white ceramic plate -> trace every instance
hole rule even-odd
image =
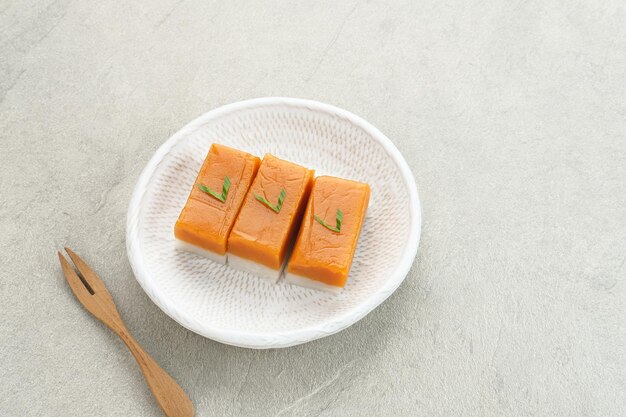
[[[134,190],[127,216],[127,252],[136,278],[150,298],[167,314],[183,326],[206,337],[228,344],[252,348],[270,348],[291,346],[333,334],[355,323],[391,295],[404,279],[414,260],[419,242],[421,222],[420,205],[414,179],[404,159],[388,138],[366,121],[344,110],[314,101],[285,98],[262,98],[231,104],[206,113],[187,125],[165,142],[152,158],[142,173]],[[273,284],[193,254],[177,251],[172,230],[212,142],[222,143],[260,156],[269,153],[316,170],[317,175],[332,175],[369,183],[372,191],[369,208],[347,284],[341,294],[334,295],[282,283]]]

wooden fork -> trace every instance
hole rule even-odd
[[[62,254],[58,252],[59,259],[66,278],[74,294],[87,310],[119,336],[131,352],[138,363],[148,385],[163,413],[168,417],[190,417],[196,415],[193,406],[189,398],[179,385],[152,358],[149,354],[144,351],[131,335],[120,316],[110,294],[103,283],[87,264],[69,248],[65,249],[81,275],[78,275],[74,269]]]

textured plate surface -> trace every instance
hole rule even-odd
[[[388,297],[403,281],[416,255],[421,227],[420,206],[414,179],[406,163],[396,148],[382,133],[361,118],[338,108],[308,100],[281,98],[262,98],[231,104],[206,113],[190,123],[174,135],[157,151],[140,176],[130,203],[127,220],[127,251],[136,278],[148,295],[165,313],[190,330],[223,343],[252,348],[284,347],[299,344],[337,332],[359,320]],[[372,190],[370,204],[346,288],[338,296],[289,285],[281,281],[274,284],[190,253],[175,250],[173,227],[212,141],[222,143],[260,156],[269,153],[316,170],[316,175],[333,175],[369,183]]]

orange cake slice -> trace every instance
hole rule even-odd
[[[228,257],[230,265],[274,282],[280,277],[289,250],[297,233],[312,183],[314,171],[268,154],[263,158],[257,174],[249,190],[228,240]]]
[[[202,166],[186,203],[175,225],[174,232],[178,248],[202,255],[221,263],[226,263],[227,240],[248,190],[257,172],[260,162],[259,158],[250,154],[220,144],[212,144],[207,156]]]
[[[286,272],[286,282],[310,288],[324,290],[337,293],[345,286],[369,202],[370,188],[367,184],[328,176],[321,176],[315,180],[298,235]]]

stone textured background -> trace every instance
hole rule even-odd
[[[67,244],[84,256],[103,276],[136,339],[188,390],[200,416],[523,416],[626,416],[626,13],[624,1],[481,1],[357,2],[138,1],[0,0],[0,291],[0,416],[156,416],[160,414],[127,348],[78,304],[62,277],[54,251]],[[415,175],[422,201],[424,221],[419,255],[409,276],[393,297],[353,327],[326,339],[283,350],[255,351],[225,346],[189,332],[168,318],[147,297],[133,278],[124,250],[125,212],[136,178],[157,147],[189,120],[220,105],[244,99],[272,95],[312,98],[342,107],[364,117],[386,133],[405,156]]]

